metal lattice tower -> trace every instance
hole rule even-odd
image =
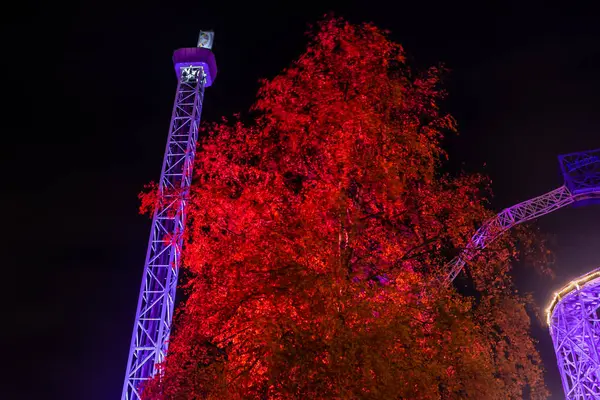
[[[547,316],[566,399],[571,400],[593,400],[600,399],[600,269],[597,269],[573,281],[557,293],[547,311]]]
[[[144,268],[122,395],[122,400],[139,400],[141,385],[157,373],[157,365],[165,359],[171,327],[183,240],[183,231],[185,226],[187,197],[191,181],[204,93],[204,89],[212,84],[217,74],[215,58],[211,50],[213,39],[213,32],[201,32],[197,48],[181,48],[174,52],[173,59],[178,82],[166,148],[158,189],[158,203],[153,214],[152,225]]]

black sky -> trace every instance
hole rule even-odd
[[[403,44],[416,65],[423,66],[444,62],[452,71],[447,80],[450,96],[444,107],[458,118],[461,134],[446,141],[453,165],[488,173],[494,181],[494,207],[499,210],[562,185],[556,155],[600,147],[600,12],[583,2],[557,8],[540,2],[383,2],[379,1],[259,2],[172,2],[107,0],[75,3],[14,3],[2,16],[2,140],[0,144],[3,175],[2,195],[5,299],[2,325],[10,382],[0,397],[10,399],[117,399],[120,395],[150,223],[148,219],[137,214],[137,194],[145,183],[158,179],[176,82],[170,56],[176,47],[194,47],[199,28],[216,30],[215,51],[219,72],[215,85],[207,89],[203,120],[215,120],[250,107],[260,78],[271,78],[303,50],[306,27],[330,10],[355,22],[371,21],[391,31],[393,39]],[[536,224],[552,237],[557,256],[557,280],[530,277],[521,283],[544,305],[558,285],[600,264],[600,205],[558,211]],[[548,332],[542,326],[534,327],[548,371],[547,382],[557,400],[563,397]]]

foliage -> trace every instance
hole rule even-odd
[[[144,391],[146,399],[522,399],[525,387],[533,398],[546,398],[541,366],[529,330],[526,300],[514,293],[508,272],[519,242],[515,236],[506,236],[475,262],[472,271],[476,289],[467,296],[439,283],[444,264],[464,246],[475,227],[492,215],[486,206],[487,180],[480,175],[445,176],[438,171],[445,154],[439,145],[444,133],[455,131],[455,120],[440,111],[442,69],[434,68],[417,74],[406,65],[403,49],[372,24],[353,25],[338,19],[326,19],[311,36],[307,51],[278,77],[261,83],[251,123],[225,121],[210,127],[197,156],[197,164],[190,202],[185,254],[188,296],[178,318],[163,378],[153,380]],[[144,205],[157,202],[150,196]]]

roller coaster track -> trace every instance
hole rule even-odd
[[[503,210],[493,218],[483,223],[470,240],[463,251],[447,265],[448,275],[445,276],[445,282],[450,283],[458,276],[468,262],[506,231],[517,225],[540,217],[572,204],[592,202],[600,200],[600,149],[595,150],[568,154],[559,156],[559,160],[565,181],[564,185],[547,193],[507,208]]]

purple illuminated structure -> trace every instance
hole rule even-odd
[[[553,340],[559,369],[565,394],[567,400],[600,399],[600,268],[572,282],[556,294],[547,312],[548,322]],[[471,260],[483,249],[506,231],[516,225],[542,216],[569,205],[582,205],[600,201],[600,149],[558,156],[565,181],[564,185],[543,195],[518,204],[504,210],[481,226],[472,238],[463,252],[448,265],[449,273],[445,278],[445,283],[451,283],[459,274],[467,262]]]
[[[600,149],[590,151],[568,154],[559,156],[559,160],[565,181],[564,185],[543,195],[534,198],[505,209],[493,218],[485,222],[477,231],[461,254],[448,264],[449,273],[445,278],[445,282],[452,282],[464,268],[465,264],[503,233],[514,226],[524,222],[532,220],[569,205],[574,204],[582,205],[600,201]]]
[[[213,38],[213,32],[201,32],[198,47],[177,49],[174,53],[173,58],[178,83],[158,190],[159,194],[159,201],[153,215],[152,224],[140,291],[122,395],[122,400],[140,400],[141,385],[157,372],[157,365],[165,359],[171,327],[183,239],[183,231],[185,226],[187,197],[191,181],[203,99],[204,89],[212,84],[217,74],[215,58],[211,50]]]
[[[600,268],[573,281],[556,293],[553,300],[547,310],[547,318],[557,358],[557,362],[561,377],[566,400],[600,399]]]

